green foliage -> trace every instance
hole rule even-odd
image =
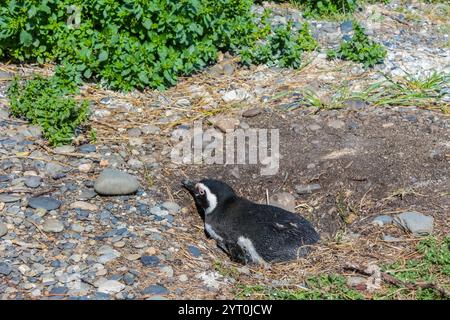
[[[312,36],[309,31],[309,27],[307,23],[304,23],[300,31],[294,32],[291,20],[287,25],[283,25],[276,27],[273,31],[273,33],[268,36],[266,41],[257,43],[253,46],[244,49],[239,52],[241,56],[241,60],[243,64],[266,64],[270,66],[288,67],[299,68],[301,65],[302,59],[302,53],[305,51],[312,51],[318,47],[318,43]]]
[[[443,240],[439,241],[434,237],[430,237],[419,242],[417,249],[423,256],[418,259],[409,260],[404,263],[398,262],[384,266],[383,270],[391,274],[397,279],[407,283],[434,283],[442,285],[443,279],[447,279],[447,289],[449,286],[448,280],[450,275],[450,236],[446,236]],[[416,299],[438,299],[443,297],[433,288],[418,288],[415,293]],[[404,288],[405,294],[412,289]]]
[[[370,40],[368,36],[365,33],[363,28],[357,23],[353,22],[354,34],[349,41],[343,41],[338,49],[339,50],[329,50],[327,53],[328,58],[338,58],[363,63],[365,67],[370,67],[383,62],[386,55],[386,49],[382,45]]]
[[[320,16],[331,16],[341,14],[346,14],[354,12],[357,7],[357,1],[355,0],[306,0],[302,1],[305,5],[305,16],[313,16],[315,17]]]
[[[114,89],[125,90],[151,88],[163,89],[175,84],[178,76],[191,74],[214,62],[219,51],[242,52],[244,62],[265,63],[294,68],[300,66],[301,52],[317,48],[317,43],[310,35],[306,26],[291,37],[292,25],[278,27],[272,33],[267,11],[259,22],[251,11],[252,0],[158,0],[154,1],[140,0],[125,0],[121,1],[103,0],[82,1],[78,0],[41,0],[21,2],[7,0],[0,3],[0,59],[8,59],[21,62],[57,62],[74,71],[75,79],[102,83]],[[255,43],[269,36],[268,44]]]
[[[384,74],[386,79],[372,84],[366,88],[361,92],[353,92],[351,96],[353,98],[360,99],[370,104],[377,106],[414,106],[432,109],[441,109],[441,112],[448,113],[448,103],[442,100],[445,93],[445,88],[447,88],[450,81],[450,75],[443,73],[434,72],[426,76],[421,77],[410,75],[403,77],[394,79]]]
[[[83,1],[79,0],[47,0],[18,2],[14,0],[7,0],[0,3],[0,59],[11,59],[15,61],[35,61],[42,63],[49,61],[57,61],[77,71],[85,80],[102,82],[113,88],[128,90],[135,88],[141,89],[148,87],[161,89],[174,84],[179,75],[188,75],[215,61],[219,50],[235,52],[240,47],[249,45],[253,41],[257,27],[250,9],[253,0],[158,0],[154,1],[140,0],[126,0],[122,1],[102,0]]]
[[[339,275],[331,274],[309,278],[306,282],[306,288],[304,289],[293,290],[281,289],[272,289],[262,286],[250,286],[242,287],[238,297],[250,297],[256,294],[266,299],[293,300],[336,300],[340,299],[351,300],[363,299],[363,296],[357,291],[352,289],[347,286],[345,277]]]
[[[58,75],[56,75],[48,79],[38,75],[26,82],[22,82],[16,77],[12,82],[8,89],[7,94],[10,101],[12,113],[16,116],[25,118],[34,124],[38,125],[43,129],[44,137],[47,138],[52,145],[57,145],[70,143],[73,138],[75,130],[79,127],[87,120],[88,114],[88,101],[78,102],[73,95],[78,91],[76,85],[72,82],[67,83],[61,76],[61,70]]]

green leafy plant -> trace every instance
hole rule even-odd
[[[348,300],[352,300],[363,299],[363,296],[357,291],[352,289],[347,286],[345,277],[334,274],[324,275],[309,278],[305,283],[305,287],[303,288],[293,290],[291,289],[287,289],[271,288],[259,285],[255,286],[243,286],[238,294],[238,298],[249,297],[256,295],[265,299],[288,300],[339,300],[343,299]]]
[[[331,16],[341,14],[345,14],[352,13],[357,7],[357,1],[353,0],[306,0],[301,2],[303,2],[306,8],[305,13],[306,16]]]
[[[443,113],[448,113],[448,103],[442,100],[445,92],[445,88],[448,87],[450,76],[444,73],[435,72],[428,75],[420,77],[411,75],[394,79],[384,74],[385,79],[381,81],[372,84],[360,92],[353,92],[351,98],[359,99],[376,106],[414,106],[432,109],[440,109]]]
[[[45,78],[39,75],[35,75],[32,79],[25,81],[21,81],[16,77],[12,82],[7,91],[8,98],[10,99],[11,110],[14,115],[28,120],[32,123],[40,126],[43,130],[44,137],[47,138],[52,145],[57,145],[70,143],[73,139],[75,130],[81,126],[88,118],[88,101],[78,101],[74,96],[78,88],[71,82],[67,83],[60,77],[56,75],[50,78]]]
[[[318,43],[312,36],[309,31],[309,27],[307,23],[303,24],[302,28],[296,32],[293,31],[293,26],[292,21],[289,21],[287,25],[282,25],[275,28],[272,34],[268,36],[266,41],[258,43],[251,47],[243,49],[239,52],[241,56],[241,60],[243,64],[265,64],[273,66],[299,68],[301,65],[302,59],[302,53],[306,51],[313,51],[318,47]]]
[[[363,63],[365,67],[370,67],[383,62],[386,55],[386,49],[382,45],[370,40],[368,36],[366,35],[362,26],[355,22],[353,23],[354,29],[354,34],[349,41],[343,41],[337,50],[330,50],[326,53],[329,59],[338,58]]]
[[[143,89],[147,87],[163,89],[174,84],[179,75],[189,75],[216,61],[218,51],[226,51],[235,52],[242,47],[251,45],[255,40],[258,28],[256,19],[251,10],[252,0],[184,0],[180,1],[166,0],[149,1],[145,0],[126,0],[122,1],[100,0],[85,1],[75,0],[47,0],[20,2],[8,0],[0,3],[0,59],[8,59],[16,61],[35,61],[42,63],[49,61],[56,61],[76,70],[80,77],[89,81],[99,81],[112,88],[130,90],[134,88]]]
[[[430,237],[420,241],[417,246],[417,250],[422,256],[421,258],[385,265],[383,268],[384,271],[392,275],[397,279],[405,283],[417,284],[418,283],[429,283],[430,287],[419,287],[414,291],[410,288],[403,288],[402,295],[413,294],[416,299],[441,299],[442,295],[432,284],[436,284],[442,287],[442,290],[448,290],[450,286],[448,279],[450,279],[450,235],[439,241],[435,237]]]

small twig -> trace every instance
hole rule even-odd
[[[96,160],[100,160],[101,158],[100,156],[96,155],[92,155],[81,153],[72,152],[62,153],[58,153],[53,150],[44,144],[36,140],[33,140],[33,142],[48,152],[55,155],[68,156],[75,157],[88,158]]]
[[[433,289],[439,292],[443,298],[450,298],[450,293],[444,289],[435,284],[431,283],[416,283],[404,282],[385,272],[381,272],[381,276],[382,280],[390,284],[394,285],[398,287],[406,287],[409,289],[415,289],[418,287],[424,289]],[[344,269],[356,272],[367,276],[371,276],[372,274],[366,271],[362,267],[352,264],[347,264]]]

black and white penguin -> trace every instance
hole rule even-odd
[[[320,238],[311,223],[302,217],[278,207],[254,203],[237,195],[232,188],[225,183],[217,180],[205,179],[196,183],[186,180],[181,183],[189,191],[194,198],[197,208],[204,219],[206,233],[215,240],[220,248],[230,255],[232,260],[246,264],[251,263],[265,264],[269,262],[278,262],[296,259],[307,254],[308,250],[305,246],[316,243]]]

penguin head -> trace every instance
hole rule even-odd
[[[205,214],[209,214],[213,212],[218,206],[222,204],[229,199],[236,196],[234,190],[229,186],[225,183],[217,180],[209,179],[204,179],[196,183],[185,179],[182,183],[185,188],[189,191],[194,198],[197,205],[202,208]]]

